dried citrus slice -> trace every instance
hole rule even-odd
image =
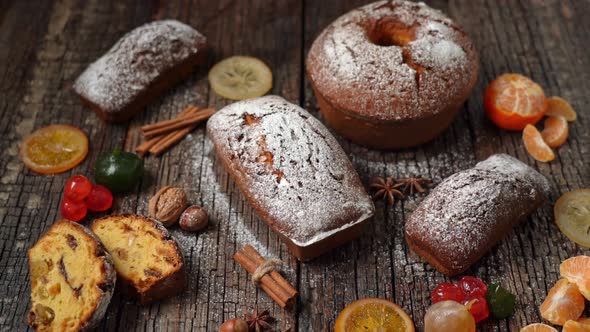
[[[209,72],[208,76],[211,86],[216,93],[223,97],[235,100],[240,100],[262,96],[272,88],[272,73],[268,66],[262,61],[256,58],[247,56],[232,56],[221,61],[213,66]]]
[[[526,149],[529,154],[535,159],[542,162],[547,162],[555,159],[555,156],[551,148],[545,142],[540,132],[533,125],[527,124],[523,131],[523,141]]]
[[[575,283],[571,283],[566,279],[561,279],[550,289],[549,293],[540,307],[541,316],[553,324],[558,325],[563,325],[568,320],[576,320],[581,317],[585,307],[584,297],[583,297]]]
[[[510,73],[501,75],[489,84],[484,94],[484,107],[489,118],[499,127],[510,130],[521,130],[528,124],[535,124],[543,117],[547,109],[547,101],[543,89],[536,83],[523,75]]]
[[[557,201],[554,207],[554,214],[556,223],[559,228],[569,239],[582,246],[590,248],[590,189],[579,189],[567,193],[561,196]]]
[[[570,282],[576,284],[579,290],[586,299],[590,298],[590,256],[577,256],[568,259],[564,261],[560,264],[560,275],[565,278]]]
[[[36,130],[24,139],[20,146],[20,157],[24,164],[30,169],[36,172],[44,174],[52,174],[64,172],[74,167],[82,161],[86,156],[88,152],[88,137],[79,129],[69,125],[56,124],[47,126]]]
[[[548,146],[553,147],[557,147],[562,145],[567,139],[569,131],[567,120],[563,117],[559,116],[551,116],[546,118],[544,122],[544,128],[541,134],[544,140]]]
[[[546,115],[551,116],[561,116],[565,118],[569,122],[575,121],[577,117],[576,113],[568,102],[561,98],[556,96],[551,97],[547,98],[547,102],[548,106],[547,110]]]
[[[581,319],[576,320],[578,321],[570,320],[566,321],[564,325],[563,326],[562,332],[590,332],[590,322],[587,318],[583,318]]]
[[[534,323],[526,326],[520,329],[520,332],[558,332],[556,329],[548,325],[540,323]]]
[[[414,325],[412,320],[404,310],[393,302],[384,299],[374,298],[366,298],[353,302],[343,309],[337,318],[334,329],[335,332],[378,331],[390,331],[411,332],[415,331]]]

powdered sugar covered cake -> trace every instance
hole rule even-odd
[[[187,76],[195,65],[201,60],[206,38],[196,30],[186,24],[173,20],[163,20],[145,24],[131,31],[122,37],[108,52],[93,63],[80,75],[73,86],[74,90],[90,108],[106,120],[111,121],[122,121],[129,118],[139,111],[152,99],[169,87]]]
[[[497,154],[477,164],[474,168],[459,172],[446,179],[429,194],[408,219],[405,226],[406,238],[411,249],[423,257],[440,271],[450,276],[463,272],[484,255],[508,233],[514,225],[523,220],[543,204],[549,195],[550,187],[548,180],[535,170],[513,157],[503,154]]]
[[[211,117],[207,125],[207,131],[221,160],[250,203],[270,227],[285,240],[291,250],[301,260],[310,259],[359,235],[361,226],[374,215],[374,206],[346,155],[335,139],[325,127],[305,110],[277,96],[267,96],[234,103],[225,107]]]

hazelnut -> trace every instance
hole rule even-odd
[[[187,208],[182,214],[180,218],[180,227],[187,231],[196,232],[201,230],[205,228],[208,224],[208,215],[206,211],[200,206],[192,205]]]
[[[168,186],[164,186],[150,199],[148,206],[148,211],[150,216],[158,220],[167,227],[174,225],[178,220],[181,214],[186,207],[187,203],[187,198],[185,192],[179,188]]]
[[[230,319],[223,323],[220,328],[218,332],[249,332],[248,325],[245,320],[241,319]]]

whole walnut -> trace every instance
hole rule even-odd
[[[248,329],[248,324],[242,319],[230,319],[223,323],[220,328],[218,332],[248,332],[249,328]]]
[[[169,227],[175,224],[186,207],[187,203],[187,198],[185,193],[182,189],[170,186],[164,186],[150,199],[148,206],[148,211],[150,216],[160,221],[164,226]]]
[[[182,214],[180,218],[180,226],[183,230],[194,232],[199,231],[205,228],[208,224],[208,215],[206,211],[200,206],[192,205],[187,208]]]

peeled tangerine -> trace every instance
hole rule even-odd
[[[526,326],[521,329],[520,332],[558,332],[556,329],[548,325],[540,323],[534,323]]]
[[[550,291],[540,308],[541,316],[553,324],[563,326],[567,320],[577,320],[583,313],[585,306],[584,298],[579,291],[577,286],[566,279],[560,279]]]
[[[552,150],[547,144],[544,140],[540,132],[536,128],[534,125],[527,124],[523,131],[523,139],[525,147],[528,153],[535,159],[542,162],[547,162],[555,159],[555,156]]]
[[[568,259],[564,261],[560,265],[560,275],[565,278],[570,282],[576,284],[577,288],[586,299],[590,299],[590,256],[577,256]]]
[[[469,312],[468,308],[470,304],[466,306],[454,301],[447,300],[436,303],[429,308],[425,316],[425,332],[443,332],[447,331],[462,332],[476,332],[476,324],[473,315]]]
[[[546,113],[547,116],[560,116],[564,117],[567,121],[572,122],[570,121],[575,121],[577,117],[576,113],[568,102],[561,98],[556,96],[551,97],[547,98],[547,103],[548,107]]]

